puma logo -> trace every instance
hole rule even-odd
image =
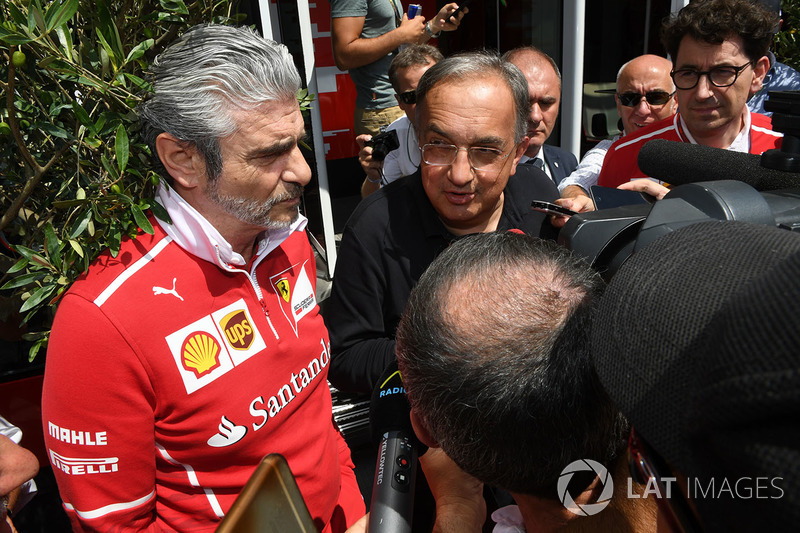
[[[182,301],[185,300],[179,295],[175,289],[176,283],[177,278],[173,278],[173,284],[172,289],[168,289],[160,287],[154,286],[153,291],[154,295],[170,294],[176,297]]]

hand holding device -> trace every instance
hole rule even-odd
[[[577,212],[550,202],[535,200],[531,202],[531,209],[551,215],[560,216],[572,216],[578,214]]]
[[[458,16],[471,2],[471,0],[463,0],[459,4],[458,8],[452,13],[447,17],[447,22],[451,22],[450,18],[452,17],[456,24],[458,20]]]

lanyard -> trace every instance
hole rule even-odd
[[[396,0],[390,0],[395,13],[395,19],[396,27],[399,27],[401,23],[402,19],[402,11],[398,5]]]

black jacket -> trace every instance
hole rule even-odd
[[[330,334],[332,352],[329,380],[338,390],[370,393],[387,365],[395,356],[395,331],[411,290],[427,267],[441,251],[457,238],[446,230],[426,195],[419,171],[414,175],[401,178],[364,199],[355,210],[345,227],[338,255],[331,296],[323,305],[323,315]],[[530,210],[530,203],[533,199],[552,201],[559,197],[553,182],[541,171],[529,165],[518,165],[516,174],[511,176],[504,191],[504,205],[498,229],[506,230],[515,228],[545,238],[555,238],[557,233],[544,214]]]

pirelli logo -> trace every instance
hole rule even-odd
[[[244,300],[239,300],[176,331],[165,338],[171,352],[188,394],[202,388],[266,348],[265,342],[253,322]]]
[[[117,457],[95,458],[74,458],[63,456],[49,449],[50,459],[53,467],[58,469],[69,475],[80,475],[103,474],[117,472],[119,459]]]

